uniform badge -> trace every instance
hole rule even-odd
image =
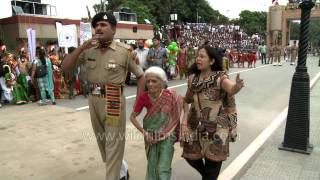
[[[107,69],[112,69],[116,68],[117,64],[116,66],[116,61],[112,59],[108,61],[110,62],[107,63]]]
[[[107,15],[104,15],[103,18],[104,20],[108,20],[108,19]]]

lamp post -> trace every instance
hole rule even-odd
[[[175,42],[177,39],[177,34],[176,30],[175,23],[178,19],[178,15],[176,11],[175,10],[171,12],[173,13],[170,14],[170,19],[172,23],[173,21],[173,26],[174,26],[173,30],[174,36],[173,35]]]
[[[311,10],[314,4],[311,0],[304,0],[300,5],[301,11],[301,16],[300,37],[299,42],[298,63],[292,81],[288,112],[286,125],[283,143],[280,145],[279,149],[282,150],[291,151],[306,154],[310,154],[313,148],[309,142],[310,102],[310,82],[309,75],[307,71],[306,63],[308,46],[309,34],[309,30],[310,16]]]
[[[237,47],[237,51],[239,51],[240,47],[239,43],[240,39],[240,32],[239,34],[240,26],[238,25],[235,26],[236,34],[236,39]]]

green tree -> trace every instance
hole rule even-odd
[[[94,9],[96,13],[104,11],[113,11],[122,6],[130,7],[133,11],[133,12],[137,13],[138,19],[138,23],[144,23],[144,19],[150,19],[153,25],[164,25],[169,23],[170,21],[169,17],[171,12],[176,11],[178,15],[179,22],[197,22],[197,13],[200,18],[201,22],[213,23],[218,24],[225,24],[229,22],[229,19],[218,11],[213,9],[209,4],[207,0],[101,0],[100,4],[94,5]]]
[[[129,0],[131,1],[126,1],[124,4],[124,6],[126,6],[132,9],[132,11],[136,13],[137,15],[137,20],[139,24],[143,24],[145,23],[145,19],[148,19],[154,25],[156,25],[156,19],[154,15],[152,14],[151,13],[149,7],[144,4],[140,1],[136,0]]]
[[[316,19],[311,19],[309,27],[309,40],[312,46],[320,46],[319,41],[320,43],[320,23],[319,18],[314,18]],[[294,22],[290,22],[290,39],[299,40],[300,32],[300,23]]]
[[[290,35],[289,39],[292,40],[299,40],[300,27],[300,23],[294,22],[291,21],[290,24]]]
[[[240,18],[239,19],[239,24],[246,33],[251,36],[252,35],[255,33],[259,33],[267,31],[266,30],[267,16],[266,12],[261,12],[245,10],[239,14]]]
[[[319,18],[314,18],[316,19],[311,19],[310,26],[310,41],[313,46],[320,46],[320,23]]]
[[[125,2],[127,1],[125,0],[100,0],[100,4],[97,4],[93,5],[93,9],[94,8],[96,14],[100,12],[107,12],[105,11],[112,12],[114,11],[119,7]]]

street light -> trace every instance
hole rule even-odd
[[[237,25],[234,27],[236,31],[236,37],[237,47],[237,51],[239,51],[240,45],[239,46],[240,38],[240,34],[239,29],[240,31],[240,27],[241,26]]]
[[[286,125],[283,144],[282,142],[279,148],[281,150],[291,151],[306,154],[310,154],[313,148],[311,144],[309,144],[309,136],[310,114],[310,81],[309,76],[306,65],[308,45],[309,35],[309,27],[311,10],[314,6],[314,2],[310,0],[305,0],[300,4],[301,12],[301,16],[300,37],[299,42],[298,63],[292,81],[291,89],[288,112]]]
[[[177,21],[178,17],[177,13],[175,11],[171,13],[170,16],[170,20],[173,22]]]
[[[178,15],[176,11],[175,10],[171,12],[173,13],[170,14],[170,19],[172,23],[173,21],[173,27],[174,25],[173,29],[174,37],[173,35],[175,42],[177,39],[177,34],[176,30],[175,23],[178,19]]]

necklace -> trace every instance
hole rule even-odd
[[[200,79],[202,79],[203,80],[208,78],[213,72],[211,71],[207,72],[209,71],[202,73],[200,73]]]
[[[163,90],[162,89],[158,96],[154,96],[149,93],[148,93],[152,103],[154,103],[156,100],[157,102],[157,100],[162,94]]]

